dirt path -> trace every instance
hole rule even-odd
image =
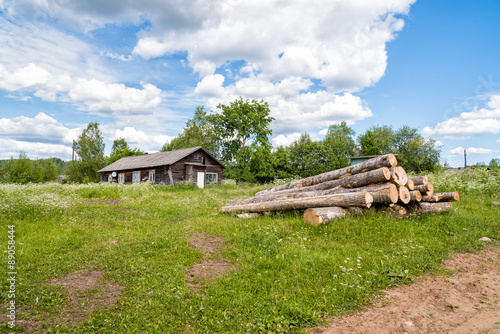
[[[319,334],[364,333],[455,333],[459,334],[466,333],[500,333],[500,247],[490,246],[478,254],[456,254],[451,260],[445,261],[442,268],[455,271],[452,275],[442,276],[428,276],[420,279],[410,286],[403,286],[388,290],[385,296],[365,311],[351,316],[335,319],[326,327],[314,329],[311,333]]]

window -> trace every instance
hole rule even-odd
[[[108,182],[112,182],[113,181],[113,177],[111,173],[109,176],[108,174]]]
[[[216,173],[206,173],[205,176],[205,182],[206,184],[217,183],[218,181],[218,174]]]
[[[125,173],[122,173],[118,174],[118,183],[122,184],[125,183]]]
[[[149,182],[154,183],[155,183],[155,170],[149,170]]]
[[[133,181],[131,182],[136,183],[140,183],[140,171],[134,171],[133,174]]]

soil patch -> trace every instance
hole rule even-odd
[[[332,323],[325,327],[314,329],[311,333],[333,334],[346,333],[455,333],[500,333],[500,248],[491,246],[478,254],[457,254],[443,263],[443,269],[452,270],[454,274],[441,276],[430,275],[417,280],[413,285],[397,287],[386,291],[386,295],[365,311],[347,317],[334,319]]]
[[[214,254],[218,253],[220,249],[224,246],[223,238],[216,236],[210,236],[205,234],[199,233],[195,233],[190,237],[189,242],[190,247],[198,250],[204,254]]]
[[[234,269],[234,265],[223,259],[211,259],[214,255],[218,254],[220,250],[224,245],[223,238],[216,236],[211,236],[200,233],[194,233],[189,240],[189,245],[193,248],[198,250],[203,253],[203,259],[201,263],[196,263],[193,267],[189,268],[185,276],[186,281],[188,281],[187,286],[194,291],[200,291],[202,282],[208,282],[215,278],[220,276]]]
[[[105,281],[103,275],[103,271],[80,270],[60,278],[55,278],[48,281],[48,285],[58,285],[62,286],[66,294],[68,305],[61,310],[58,314],[43,314],[36,312],[40,321],[26,320],[19,320],[18,324],[24,326],[27,333],[40,332],[38,328],[42,323],[46,323],[50,329],[51,324],[66,324],[71,327],[85,320],[95,310],[105,310],[115,304],[121,295],[122,286]]]

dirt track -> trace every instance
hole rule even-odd
[[[490,246],[478,254],[457,254],[443,264],[443,268],[455,271],[452,275],[442,276],[427,276],[418,280],[412,285],[399,287],[388,290],[383,298],[364,311],[347,317],[335,319],[327,326],[314,329],[311,333],[319,334],[388,333],[486,333],[491,334],[500,332],[500,247]]]

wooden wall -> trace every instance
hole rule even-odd
[[[149,179],[149,170],[155,169],[155,184],[164,184],[171,185],[170,177],[168,172],[170,168],[174,184],[189,180],[194,184],[196,184],[197,174],[199,172],[212,173],[217,173],[217,181],[220,185],[223,180],[223,166],[213,159],[202,150],[199,150],[182,159],[170,166],[164,166],[142,169],[141,172],[141,182]],[[117,171],[117,177],[113,178],[113,182],[118,182],[118,174],[125,173],[125,183],[132,183],[133,177],[133,172],[138,170],[127,170],[125,171]],[[103,173],[100,173],[100,182],[108,182],[108,176],[113,172],[107,172]]]

